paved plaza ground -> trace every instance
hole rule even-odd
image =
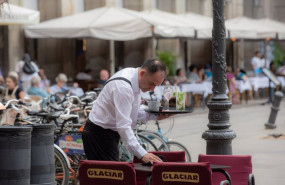
[[[285,137],[277,139],[268,136],[269,134],[278,133],[285,134],[285,100],[281,102],[280,109],[277,116],[276,122],[277,128],[272,130],[265,129],[264,125],[268,120],[271,109],[271,105],[261,105],[261,103],[266,101],[265,99],[263,100],[258,100],[250,101],[247,105],[245,102],[241,105],[234,105],[230,111],[230,117],[231,129],[233,129],[237,136],[233,141],[232,146],[233,150],[233,154],[242,155],[251,155],[253,163],[253,172],[255,176],[257,185],[285,185]],[[191,153],[192,161],[197,161],[199,153],[204,154],[206,153],[206,141],[200,137],[207,128],[208,120],[208,109],[203,110],[197,107],[193,113],[186,115],[178,115],[174,117],[175,125],[170,136],[173,140],[179,141],[187,147]],[[166,131],[170,123],[170,119],[161,121],[161,126],[163,131]]]

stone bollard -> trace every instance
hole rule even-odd
[[[278,111],[279,111],[279,107],[282,99],[284,95],[281,91],[277,91],[276,93],[275,91],[274,97],[274,101],[271,108],[271,111],[269,119],[267,123],[265,123],[265,127],[268,129],[275,129],[276,127],[275,123]]]

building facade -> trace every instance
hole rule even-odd
[[[4,73],[14,69],[15,63],[21,59],[25,51],[30,53],[32,58],[36,59],[40,67],[44,68],[49,78],[53,80],[58,73],[63,72],[69,76],[74,78],[77,73],[87,68],[92,68],[94,75],[94,79],[98,77],[99,70],[103,68],[110,69],[109,42],[110,41],[90,38],[86,39],[82,38],[74,39],[25,39],[23,33],[23,26],[0,26],[0,52],[1,68]],[[47,0],[9,0],[9,3],[40,11],[40,22],[85,11],[106,6],[117,6],[139,11],[155,8],[165,11],[179,14],[187,12],[193,12],[208,16],[212,16],[212,0]],[[211,63],[212,56],[211,51],[211,40],[183,39],[157,39],[157,49],[162,51],[173,52],[177,57],[175,63],[177,68],[182,68],[186,69],[190,64],[204,64]],[[285,22],[285,17],[281,15],[285,8],[285,0],[225,0],[225,13],[226,19],[234,18],[240,16],[246,16],[254,18],[264,18],[266,17],[280,21]],[[152,57],[152,43],[151,39],[141,39],[137,40],[122,42],[115,42],[115,56],[116,68],[123,67],[135,67],[140,66],[145,59]],[[252,41],[240,40],[236,42],[227,41],[227,64],[236,67],[241,67],[250,70],[250,61],[254,51],[260,48],[261,41]],[[284,49],[284,43],[278,42]]]

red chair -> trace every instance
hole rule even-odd
[[[204,163],[154,163],[152,171],[152,183],[155,185],[211,185],[212,183],[211,179],[212,175],[212,173],[210,167],[210,163],[206,162]],[[224,181],[220,183],[222,184],[228,184],[228,181]]]
[[[149,153],[154,153],[152,154],[163,156],[166,161],[171,162],[184,162],[186,161],[185,152],[186,151],[164,152],[157,151],[153,151]],[[145,185],[146,181],[147,178],[149,174],[146,172],[137,171],[136,173],[136,177],[137,185]],[[133,162],[136,163],[142,163],[142,160],[141,160],[136,157],[135,156]]]
[[[199,157],[198,162],[209,162],[212,164],[230,166],[232,167],[226,170],[229,174],[231,176],[232,184],[235,185],[253,185],[255,184],[254,179],[254,177],[252,173],[252,167],[251,156],[247,155],[204,155],[200,154]],[[224,175],[217,173],[213,173],[213,185],[218,185],[220,180],[224,179]]]
[[[82,160],[81,162],[80,160],[79,175],[79,180],[81,185],[136,185],[136,182],[134,165],[130,163],[124,162],[104,161],[100,161]]]

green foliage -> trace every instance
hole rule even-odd
[[[276,66],[277,67],[282,65],[282,61],[283,61],[285,60],[285,56],[284,52],[280,46],[276,44],[274,44],[274,48],[273,52],[274,58],[274,63]]]
[[[157,50],[156,53],[157,58],[167,66],[169,70],[169,76],[174,76],[175,74],[175,69],[176,71],[174,60],[175,62],[176,57],[177,57],[176,55],[170,52],[166,52]]]

